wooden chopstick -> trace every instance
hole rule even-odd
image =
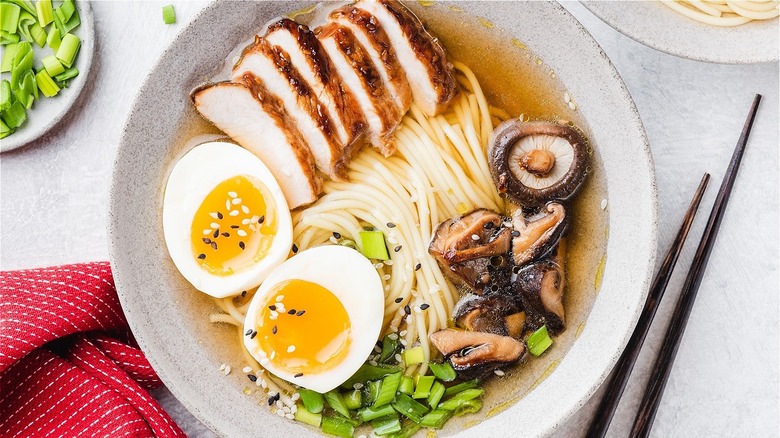
[[[705,172],[695,193],[676,236],[660,268],[653,281],[645,304],[635,329],[624,351],[620,357],[615,367],[613,376],[609,382],[607,392],[602,399],[595,416],[590,425],[587,437],[591,438],[604,437],[620,400],[629,377],[650,327],[680,254],[711,176]]]
[[[762,95],[757,94],[754,100],[719,190],[706,226],[689,271],[658,356],[655,363],[638,412],[629,437],[648,437],[667,381],[700,285],[735,181]]]

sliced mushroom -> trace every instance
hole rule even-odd
[[[525,352],[525,345],[512,337],[480,332],[450,329],[444,329],[431,334],[429,338],[434,345],[451,363],[460,376],[464,378],[473,378],[482,376],[500,367],[517,362]]]
[[[519,119],[511,119],[498,126],[491,135],[488,154],[491,173],[498,190],[525,207],[539,207],[552,200],[565,200],[576,192],[586,177],[586,169],[588,164],[587,141],[578,131],[570,127],[551,122],[524,122]]]
[[[485,287],[497,289],[501,286],[493,282],[508,279],[508,262],[505,258],[510,246],[511,234],[510,229],[502,227],[502,218],[497,213],[484,209],[478,209],[459,218],[452,218],[440,224],[429,247],[429,253],[435,257],[445,273],[455,282],[466,286],[480,295]]]
[[[566,211],[562,204],[551,201],[537,217],[527,218],[523,215],[521,208],[515,211],[512,218],[514,233],[512,244],[513,261],[517,267],[544,256],[552,249],[566,230]]]
[[[526,313],[526,329],[535,330],[546,324],[551,333],[556,334],[564,330],[565,316],[563,301],[563,294],[565,286],[565,278],[561,267],[551,261],[542,261],[527,266],[518,272],[516,282],[517,291],[520,295],[521,302]]]
[[[525,312],[518,312],[505,317],[505,323],[509,336],[514,338],[518,338],[522,333],[525,325],[526,317]]]
[[[458,325],[464,329],[489,333],[505,336],[511,334],[506,318],[511,315],[519,313],[521,309],[521,304],[511,296],[500,294],[493,294],[486,296],[476,296],[468,293],[458,302],[453,310],[453,318]]]

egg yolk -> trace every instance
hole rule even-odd
[[[329,369],[339,364],[347,352],[350,341],[350,319],[341,301],[329,290],[318,284],[303,280],[296,279],[281,282],[271,290],[257,320],[258,342],[265,356],[274,366],[285,369],[293,373],[315,373]]]
[[[265,185],[252,176],[234,176],[218,184],[204,199],[194,216],[191,228],[191,239],[193,255],[202,268],[215,275],[228,276],[259,261],[266,256],[271,247],[277,230],[276,207],[273,198]]]

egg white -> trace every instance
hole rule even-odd
[[[340,300],[350,318],[350,326],[348,351],[340,363],[327,370],[295,377],[295,373],[275,366],[272,361],[264,365],[270,372],[283,379],[306,388],[322,393],[336,388],[354,374],[372,352],[380,333],[384,314],[384,293],[380,277],[370,261],[356,250],[341,246],[330,245],[312,248],[295,255],[280,266],[263,282],[250,303],[245,320],[244,331],[255,330],[261,309],[275,286],[284,281],[294,279],[303,280],[318,284],[329,290]],[[264,352],[259,343],[260,336],[253,338],[244,335],[244,346],[257,361],[261,363],[264,356],[269,356],[271,352]]]
[[[237,145],[225,142],[210,142],[195,147],[177,162],[168,179],[163,200],[163,232],[170,256],[180,273],[198,290],[217,298],[223,298],[257,286],[278,266],[287,258],[292,244],[292,222],[287,202],[277,182],[263,162],[253,154]],[[270,249],[262,260],[233,274],[224,276],[214,275],[201,267],[192,252],[191,229],[194,216],[206,196],[218,185],[226,180],[239,175],[248,175],[263,183],[267,188],[273,199],[265,201],[275,203],[278,228]]]

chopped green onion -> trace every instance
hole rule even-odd
[[[391,405],[387,404],[380,407],[368,407],[361,409],[357,412],[357,416],[360,420],[365,422],[373,420],[382,417],[386,417],[395,413],[396,412]]]
[[[31,14],[35,14],[36,13],[35,8],[30,1],[26,0],[3,0],[6,2],[12,3],[20,7],[26,11]]]
[[[47,45],[52,48],[53,51],[57,51],[61,43],[61,35],[59,29],[55,27],[52,27],[49,32],[47,38]]]
[[[36,42],[39,47],[43,48],[46,43],[47,39],[47,35],[45,31],[38,23],[34,23],[30,28],[30,32],[32,40]]]
[[[362,405],[362,394],[361,390],[355,389],[346,393],[342,395],[342,397],[346,406],[349,410],[354,410],[359,409]]]
[[[37,15],[40,26],[45,26],[53,21],[53,13],[52,0],[38,0],[36,7]]]
[[[402,371],[401,367],[397,366],[380,364],[381,365],[371,365],[367,363],[364,363],[353,376],[341,385],[342,388],[351,389],[355,383],[364,383],[368,381],[376,380],[380,379],[389,374],[393,374]]]
[[[18,34],[12,33],[2,30],[0,30],[0,45],[7,45],[17,43],[20,41],[20,37]]]
[[[320,427],[322,420],[322,415],[319,413],[313,413],[306,409],[304,406],[298,405],[294,417],[295,420],[316,427]]]
[[[75,67],[72,67],[67,69],[62,73],[58,75],[53,78],[60,82],[64,81],[69,80],[78,76],[79,72]]]
[[[483,402],[481,398],[477,398],[465,401],[458,406],[453,413],[457,416],[460,416],[465,414],[478,412],[483,406]]]
[[[11,33],[16,33],[21,12],[21,8],[15,4],[9,3],[0,3],[0,30],[2,30]]]
[[[408,395],[412,395],[414,391],[414,379],[410,376],[404,376],[401,381],[399,387],[399,391]]]
[[[462,391],[457,394],[439,405],[437,409],[450,410],[455,410],[459,408],[465,402],[481,396],[484,392],[484,389],[480,388],[475,388]]]
[[[26,43],[17,43],[15,44],[10,44],[6,46],[0,64],[0,72],[10,72],[13,66],[13,62],[16,55],[20,46]]]
[[[351,248],[357,250],[357,245],[355,241],[351,239],[344,239],[339,242],[339,245]]]
[[[62,73],[66,70],[65,69],[60,62],[54,55],[50,55],[41,59],[41,61],[46,71],[49,75],[53,77]]]
[[[381,380],[376,380],[367,382],[364,387],[364,396],[363,405],[364,407],[373,405],[374,402],[378,396],[381,384]]]
[[[57,13],[61,21],[64,23],[70,20],[73,15],[75,11],[75,6],[71,0],[65,0],[59,8],[57,8]]]
[[[444,362],[440,364],[431,362],[429,363],[429,367],[434,375],[435,376],[444,382],[449,382],[455,380],[457,375],[451,364],[448,362]]]
[[[324,433],[345,438],[351,438],[353,435],[355,426],[350,422],[345,419],[323,416],[321,422],[321,429]]]
[[[400,420],[396,414],[396,416],[377,419],[371,422],[371,426],[373,427],[373,434],[377,436],[382,436],[391,434],[397,432],[401,431],[401,425]]]
[[[431,388],[435,380],[435,376],[419,376],[416,387],[412,397],[415,399],[427,399],[430,393]]]
[[[12,91],[20,88],[20,81],[24,78],[24,74],[32,69],[33,59],[33,53],[29,42],[18,43],[20,44],[12,65],[10,82]]]
[[[445,390],[444,396],[447,397],[458,393],[465,390],[474,388],[478,388],[478,384],[476,380],[469,380],[450,387]]]
[[[3,111],[9,108],[13,102],[12,103],[12,98],[10,84],[7,80],[2,80],[0,83],[0,111]]]
[[[428,412],[428,408],[413,399],[407,395],[402,393],[396,395],[396,399],[392,404],[393,408],[402,415],[417,423],[420,422],[424,414]]]
[[[546,324],[538,329],[526,339],[529,352],[535,356],[539,356],[547,350],[551,346],[553,342],[549,335]]]
[[[421,428],[418,424],[410,421],[406,421],[402,423],[401,431],[395,433],[388,436],[388,438],[410,438]]]
[[[446,422],[453,416],[453,412],[439,409],[430,412],[424,416],[420,422],[420,427],[426,427],[438,429],[441,429]]]
[[[314,413],[319,413],[323,411],[324,405],[324,399],[323,395],[315,391],[304,388],[299,388],[298,393],[300,394],[300,398],[303,404],[309,412]]]
[[[15,129],[21,126],[26,120],[26,110],[23,104],[17,101],[13,103],[10,107],[3,112],[2,119],[8,127],[10,129]]]
[[[61,36],[63,36],[81,24],[78,12],[72,0],[65,0],[61,6],[55,10],[54,17],[54,21],[55,25],[59,31]]]
[[[440,381],[434,382],[427,399],[428,404],[431,408],[435,409],[438,405],[444,395],[446,388]]]
[[[349,417],[350,415],[349,411],[347,408],[341,395],[338,391],[334,389],[324,394],[324,397],[330,407],[335,411],[345,417]]]
[[[17,32],[23,36],[27,41],[33,41],[33,38],[31,34],[31,28],[34,24],[37,25],[37,19],[34,14],[32,14],[26,11],[21,11],[18,22],[18,28]]]
[[[422,363],[425,362],[424,353],[422,346],[419,346],[407,349],[403,352],[403,360],[406,366]]]
[[[366,257],[370,259],[387,260],[389,257],[383,233],[377,230],[361,230],[359,234],[361,242],[361,253]]]
[[[1,139],[13,133],[13,130],[10,128],[0,119],[0,139]]]
[[[56,52],[56,57],[67,67],[72,67],[72,65],[78,52],[80,45],[80,39],[76,35],[68,33],[63,36],[60,46]]]
[[[46,70],[41,70],[35,77],[38,87],[43,95],[47,97],[52,97],[56,95],[61,90],[54,81]]]
[[[375,407],[383,406],[392,402],[395,397],[402,378],[402,373],[398,372],[384,377],[381,384],[379,393],[373,405]]]
[[[398,336],[395,332],[387,335],[383,338],[382,345],[382,351],[378,360],[378,362],[384,362],[394,357],[399,345],[400,345]]]
[[[173,24],[176,22],[175,10],[174,9],[173,5],[167,5],[162,8],[162,14],[164,23],[168,25]]]

